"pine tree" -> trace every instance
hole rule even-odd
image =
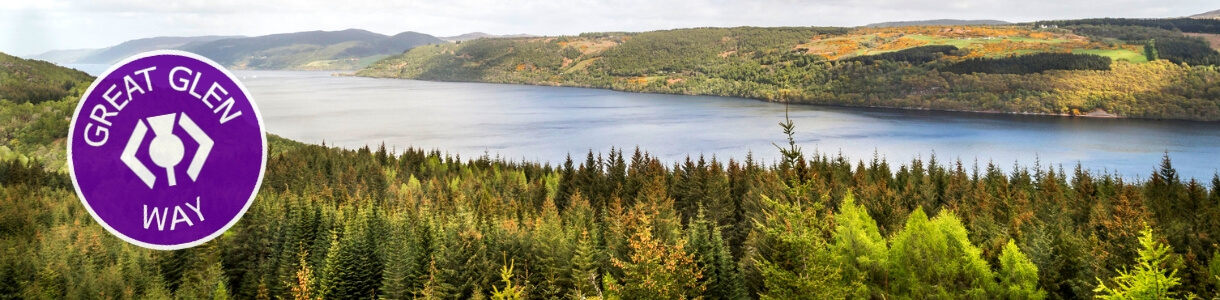
[[[764,196],[763,200],[768,207],[766,218],[757,224],[758,239],[754,242],[758,250],[757,256],[753,258],[762,277],[765,290],[759,294],[764,299],[840,299],[849,295],[849,290],[839,284],[842,280],[843,273],[833,261],[834,259],[823,236],[825,225],[823,219],[817,215],[820,205],[804,206],[799,202],[791,204],[783,204]]]
[[[380,290],[382,299],[411,299],[412,290],[420,276],[419,272],[421,268],[419,243],[415,237],[411,225],[401,213],[391,224],[392,230],[386,242],[386,254],[385,267]]]
[[[1156,47],[1155,39],[1151,39],[1144,45],[1144,50],[1147,61],[1154,61],[1160,58]]]
[[[172,294],[165,286],[162,279],[158,276],[154,276],[152,282],[149,282],[149,287],[144,290],[143,293],[139,299],[148,300],[166,300],[173,299]]]
[[[314,296],[314,291],[312,290],[314,278],[313,270],[307,262],[308,252],[303,251],[299,255],[298,263],[299,269],[295,275],[295,281],[288,283],[288,287],[294,300],[313,300],[319,298]]]
[[[445,298],[467,299],[482,295],[483,289],[489,285],[492,273],[486,271],[495,263],[489,263],[486,235],[477,226],[476,222],[468,212],[460,212],[458,216],[452,218],[438,231],[441,235],[437,241],[439,245],[435,254],[435,270],[429,283],[432,291],[424,294],[435,295]]]
[[[1216,259],[1220,256],[1220,250],[1214,250],[1212,254],[1212,259],[1209,263],[1208,269],[1212,284],[1213,288],[1220,289],[1220,259]]]
[[[493,293],[491,299],[496,300],[522,300],[527,298],[523,290],[523,287],[515,286],[512,279],[513,275],[513,267],[514,262],[510,262],[502,267],[500,274],[501,281],[505,286],[503,289],[493,286]]]
[[[693,256],[686,252],[684,244],[680,241],[670,244],[653,236],[652,215],[646,214],[636,214],[631,217],[629,228],[633,232],[628,243],[630,252],[627,260],[612,259],[614,266],[621,269],[624,275],[621,295],[628,299],[694,299],[704,290],[698,281],[701,277],[700,269],[695,265]]]
[[[224,271],[219,261],[201,270],[192,270],[184,275],[182,286],[175,292],[175,298],[182,299],[214,299],[219,296],[222,288],[225,289],[222,297],[228,297],[227,288],[223,287],[223,282],[228,280],[224,275]]]
[[[1177,276],[1177,270],[1171,266],[1172,250],[1170,246],[1162,244],[1155,239],[1152,229],[1146,226],[1139,239],[1141,247],[1134,269],[1126,269],[1118,270],[1119,275],[1111,279],[1113,286],[1107,286],[1105,281],[1098,279],[1098,286],[1095,290],[1099,299],[1165,299],[1176,297],[1179,293],[1173,290],[1182,283]]]
[[[226,285],[226,280],[222,280],[217,283],[217,287],[214,292],[212,299],[215,300],[229,300],[229,292]]]
[[[577,242],[572,262],[571,280],[574,285],[571,298],[581,299],[595,296],[600,294],[600,281],[597,275],[600,274],[598,258],[599,254],[595,242],[594,237],[590,235],[588,230],[582,230]]]
[[[741,282],[734,262],[730,252],[722,237],[719,227],[708,222],[701,208],[696,217],[688,226],[687,241],[687,248],[694,254],[695,262],[702,271],[702,276],[699,282],[706,287],[702,294],[703,299],[741,299],[746,298],[744,287]]]
[[[623,298],[621,294],[623,290],[622,287],[614,277],[613,275],[607,273],[603,275],[603,285],[605,286],[605,290],[600,299],[607,300],[619,300]]]
[[[557,190],[555,200],[554,199],[556,207],[561,211],[566,209],[572,195],[578,191],[579,187],[577,185],[578,181],[571,156],[570,154],[566,157],[565,161],[560,169],[560,179]]]
[[[534,239],[533,250],[537,255],[535,260],[529,268],[542,278],[539,282],[534,282],[530,293],[545,298],[558,298],[564,296],[572,286],[571,278],[573,249],[574,245],[565,232],[558,212],[553,204],[549,201],[544,204],[541,214],[535,222],[537,224],[532,235]],[[579,198],[578,194],[573,198]]]
[[[323,273],[323,294],[326,299],[362,299],[375,297],[382,280],[383,264],[379,256],[376,244],[371,243],[371,240],[382,238],[374,235],[374,229],[369,226],[372,222],[371,209],[358,211],[355,216],[346,222],[342,236],[332,242],[331,250],[326,259],[326,266]]]
[[[416,299],[433,300],[443,299],[445,295],[443,291],[442,291],[444,283],[442,283],[438,277],[440,275],[440,271],[436,268],[436,264],[435,260],[431,260],[428,266],[428,270],[426,279]]]

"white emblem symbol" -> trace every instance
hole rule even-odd
[[[196,180],[206,159],[214,144],[213,140],[202,131],[185,113],[177,114],[171,114],[147,117],[147,127],[142,120],[137,122],[132,134],[121,154],[120,160],[138,176],[150,189],[154,187],[156,176],[142,163],[135,156],[149,128],[153,131],[154,136],[148,147],[148,152],[151,159],[156,165],[166,170],[166,176],[169,187],[177,184],[174,169],[182,160],[185,153],[184,146],[180,138],[172,133],[176,115],[180,117],[177,122],[199,146],[186,171],[192,181]]]

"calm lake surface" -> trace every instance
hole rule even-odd
[[[772,143],[787,143],[778,123],[784,119],[784,105],[739,98],[628,93],[593,89],[339,77],[332,77],[330,72],[236,71],[262,111],[269,132],[294,140],[352,148],[383,143],[388,147],[438,149],[470,158],[485,155],[561,164],[569,152],[578,164],[590,150],[606,154],[612,147],[623,148],[628,157],[637,146],[672,163],[690,156],[744,159],[751,151],[755,159],[770,163],[780,156]],[[906,163],[915,158],[935,155],[944,165],[960,158],[968,169],[976,160],[983,169],[990,160],[1007,171],[1016,163],[1031,168],[1037,160],[1044,166],[1060,166],[1069,171],[1078,163],[1095,172],[1107,172],[1129,178],[1147,178],[1167,150],[1181,175],[1209,181],[1220,167],[1220,124],[1193,122],[998,115],[796,105],[790,107],[799,143],[809,153],[840,154],[854,161],[871,159],[875,153],[893,163]]]

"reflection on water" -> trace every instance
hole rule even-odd
[[[700,155],[742,159],[752,152],[754,159],[772,163],[779,155],[773,144],[786,140],[777,123],[783,120],[784,105],[737,98],[626,93],[605,90],[471,83],[450,83],[407,80],[331,77],[329,72],[236,71],[260,107],[269,132],[300,141],[352,147],[381,144],[400,149],[411,146],[457,153],[465,157],[488,155],[560,164],[569,153],[580,163],[588,151],[606,153],[611,147],[626,148],[627,156],[637,146],[670,162]],[[1093,171],[1116,173],[1128,178],[1147,177],[1167,150],[1182,175],[1209,180],[1220,166],[1220,124],[1191,122],[1023,116],[810,106],[791,106],[791,116],[796,125],[798,142],[807,150],[831,155],[841,153],[853,160],[871,159],[875,153],[894,163],[934,155],[944,164],[960,158],[968,169],[976,160],[984,167],[989,160],[1008,171],[1017,161],[1023,166],[1062,166],[1069,171],[1079,162]]]

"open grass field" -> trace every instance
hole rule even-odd
[[[1110,57],[1115,60],[1123,59],[1133,62],[1146,62],[1138,47],[1113,46],[1109,44],[1092,42],[1084,37],[1067,33],[1029,30],[1019,26],[913,26],[911,27],[873,28],[858,29],[845,35],[818,37],[795,47],[804,50],[809,54],[820,55],[831,60],[835,60],[902,50],[920,46],[935,45],[952,45],[968,52],[963,58],[988,57],[1000,57],[1045,52],[1063,52],[1095,54]]]
[[[1134,51],[1126,49],[1076,49],[1072,50],[1072,53],[1077,54],[1091,54],[1108,57],[1115,61],[1124,60],[1134,63],[1142,63],[1147,62],[1147,59],[1142,52],[1144,48],[1140,47],[1138,50]]]

